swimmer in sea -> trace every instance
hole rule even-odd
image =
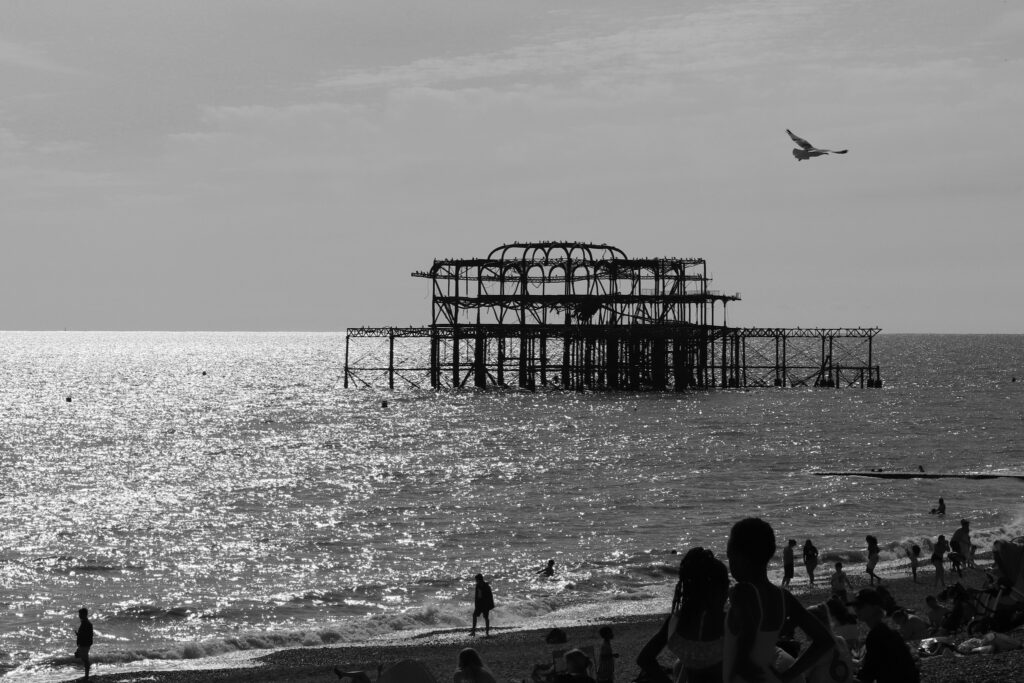
[[[535,574],[540,576],[549,577],[553,576],[554,572],[554,568],[555,562],[553,559],[549,559],[546,566],[536,571]]]

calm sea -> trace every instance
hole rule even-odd
[[[460,393],[347,391],[342,388],[344,335],[295,333],[0,333],[0,670],[42,681],[69,670],[78,606],[93,610],[100,672],[135,666],[210,666],[214,655],[257,649],[348,642],[400,631],[467,627],[474,573],[483,572],[495,588],[495,625],[541,625],[597,614],[664,611],[678,559],[669,552],[700,543],[722,551],[729,526],[742,516],[757,515],[772,521],[780,537],[813,538],[825,556],[861,562],[864,534],[878,535],[889,560],[902,556],[904,544],[954,530],[958,517],[971,517],[976,542],[1024,533],[1024,481],[888,480],[812,476],[817,469],[925,469],[930,472],[1024,471],[1024,336],[879,335],[874,353],[882,367],[884,389],[772,389],[682,394]],[[550,581],[537,581],[532,573],[552,557],[559,573]],[[949,520],[927,514],[940,495],[947,501]]]

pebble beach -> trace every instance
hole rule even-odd
[[[336,681],[335,665],[344,670],[368,670],[372,681],[379,663],[387,666],[405,659],[416,659],[425,664],[440,683],[451,679],[458,651],[466,647],[474,647],[501,683],[529,681],[534,665],[551,662],[551,647],[544,642],[549,629],[505,630],[496,624],[490,637],[470,636],[465,630],[424,632],[403,639],[323,647],[297,648],[279,651],[255,659],[249,667],[182,671],[141,671],[127,674],[103,675],[102,667],[94,671],[92,680],[105,683],[143,681],[162,683],[224,683],[258,681]],[[558,648],[598,646],[597,630],[602,626],[611,626],[614,632],[613,648],[619,656],[616,665],[616,681],[632,681],[640,672],[634,661],[640,650],[659,627],[664,616],[638,615],[588,623],[558,624],[566,632],[568,643]],[[1024,680],[1024,649],[997,654],[935,656],[921,660],[922,681],[941,683],[977,683]],[[919,569],[918,583],[912,582],[907,565],[896,563],[880,574],[900,606],[923,612],[925,595],[938,593],[931,567]],[[798,576],[790,588],[803,604],[810,605],[827,599],[827,574],[823,574],[815,587],[808,586],[805,577]],[[989,559],[982,558],[977,569],[965,570],[962,582],[966,587],[981,587]],[[869,585],[861,566],[846,567],[856,589]],[[666,666],[673,664],[671,655],[663,653],[661,659]]]

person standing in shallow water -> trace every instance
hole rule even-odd
[[[833,638],[824,625],[814,617],[788,592],[770,583],[767,574],[768,565],[776,550],[775,533],[768,523],[758,518],[748,518],[734,524],[730,533],[727,549],[730,570],[737,583],[730,592],[723,649],[723,683],[767,682],[801,680],[806,672],[835,646]],[[776,643],[787,620],[804,633],[810,642],[795,661],[782,672],[775,667],[779,656]]]
[[[94,631],[92,623],[88,618],[88,609],[84,607],[79,610],[80,625],[76,632],[76,645],[75,658],[79,659],[83,662],[84,668],[84,680],[89,680],[91,665],[89,654],[90,649],[93,643]]]
[[[880,585],[883,580],[873,572],[879,560],[880,550],[878,543],[877,538],[872,535],[866,535],[867,553],[867,559],[866,572],[869,576],[870,581],[870,585],[874,585],[876,579]]]
[[[794,575],[794,549],[797,543],[795,539],[790,539],[783,551],[783,565],[784,573],[782,583],[782,587],[788,587]]]
[[[482,615],[484,620],[485,630],[485,637],[489,636],[489,613],[494,607],[494,603],[493,594],[489,584],[485,582],[482,574],[476,574],[475,579],[476,583],[474,593],[474,609],[472,621],[471,635],[475,635],[477,622],[478,617]]]
[[[809,538],[804,543],[802,554],[803,560],[809,579],[809,585],[814,586],[815,580],[814,573],[818,563],[818,551]]]

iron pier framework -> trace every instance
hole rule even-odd
[[[878,328],[739,328],[726,325],[726,306],[741,297],[712,290],[703,258],[629,258],[614,246],[572,242],[502,244],[485,258],[435,260],[429,271],[412,274],[432,282],[432,319],[429,327],[352,327],[346,334],[344,386],[405,386],[434,388],[497,387],[615,390],[684,390],[693,388],[794,386],[881,387],[880,371],[873,358],[873,340]]]

